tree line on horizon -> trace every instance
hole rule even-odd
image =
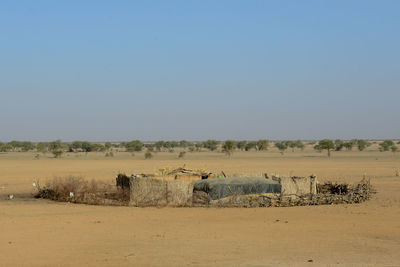
[[[266,139],[261,139],[257,141],[249,141],[243,140],[239,141],[229,140],[224,141],[208,140],[201,142],[192,142],[184,140],[180,141],[167,141],[143,142],[139,140],[135,140],[128,142],[107,142],[103,143],[83,141],[63,142],[60,140],[49,142],[40,142],[36,143],[27,141],[13,141],[5,143],[0,142],[0,152],[20,152],[35,151],[41,153],[52,153],[56,158],[61,156],[64,152],[106,152],[106,156],[113,156],[112,149],[123,149],[128,152],[139,152],[145,149],[149,153],[167,151],[173,153],[175,148],[183,148],[186,152],[186,148],[190,152],[199,152],[205,149],[209,151],[220,151],[230,155],[236,150],[245,151],[255,150],[256,151],[264,151],[270,148],[270,141]],[[321,152],[326,149],[329,158],[332,151],[351,150],[355,147],[360,151],[364,150],[372,144],[371,142],[359,139],[348,140],[346,141],[337,139],[337,140],[324,139],[317,142],[313,141],[307,143],[312,145],[315,150]],[[283,154],[288,149],[294,150],[297,149],[303,150],[305,147],[305,142],[300,140],[294,141],[289,140],[287,141],[275,141],[274,146]],[[388,151],[396,152],[398,148],[393,140],[385,140],[379,143],[379,150],[383,152]],[[185,153],[180,153],[178,157],[183,157]],[[148,154],[148,158],[153,156]],[[396,144],[400,144],[399,140]]]

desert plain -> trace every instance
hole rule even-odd
[[[134,156],[126,152],[117,153],[111,158],[104,157],[104,153],[66,153],[59,160],[48,154],[35,158],[36,153],[26,152],[0,153],[0,266],[234,266],[400,266],[400,153],[379,152],[376,145],[364,151],[348,151],[332,152],[331,158],[308,147],[303,151],[287,151],[283,155],[276,150],[243,152],[237,150],[229,157],[219,152],[202,152],[186,153],[184,158],[177,158],[177,152],[157,152],[152,159],[144,159],[144,152],[137,152]],[[33,198],[36,189],[31,184],[39,180],[41,184],[55,176],[72,175],[114,183],[117,173],[157,172],[160,168],[184,166],[191,168],[199,168],[217,172],[224,171],[228,176],[257,175],[264,173],[301,176],[316,174],[320,182],[333,181],[353,183],[365,178],[370,179],[377,192],[371,200],[360,204],[271,208],[152,208],[97,206],[57,202]],[[14,200],[7,199],[10,194],[14,194]]]

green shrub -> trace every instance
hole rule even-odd
[[[226,140],[228,141],[225,141],[222,147],[222,151],[226,153],[226,154],[230,156],[233,152],[235,148],[235,142],[231,140]]]
[[[269,144],[269,140],[263,139],[264,140],[259,140],[256,142],[256,146],[257,150],[261,151],[264,150],[268,150]]]
[[[380,151],[390,151],[388,150],[392,148],[391,147],[395,145],[393,141],[391,140],[385,140],[379,144],[380,148]]]
[[[241,150],[244,150],[246,146],[247,142],[248,141],[239,141],[236,143],[236,147]]]
[[[126,151],[131,152],[137,152],[142,151],[143,145],[143,143],[142,142],[138,140],[135,140],[125,144]]]
[[[361,151],[366,150],[364,149],[368,147],[371,146],[371,143],[367,141],[363,140],[357,140],[357,146],[359,151]]]
[[[211,150],[209,151],[213,151],[217,149],[218,141],[214,140],[208,140],[204,142],[200,145],[203,146],[205,148]]]
[[[283,156],[284,151],[288,148],[286,147],[288,147],[287,142],[283,141],[279,142],[277,142],[275,143],[275,147],[278,148],[278,149]]]
[[[247,142],[245,146],[245,151],[248,151],[254,148],[256,148],[257,143],[253,141],[251,142]]]

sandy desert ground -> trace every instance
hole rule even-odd
[[[138,153],[133,157],[128,153],[118,153],[114,158],[105,158],[103,154],[98,153],[64,155],[62,159],[53,159],[48,155],[34,160],[34,153],[14,153],[0,154],[0,266],[11,266],[196,266],[400,266],[400,178],[395,175],[400,168],[400,153],[380,152],[373,150],[361,152],[352,151],[334,152],[329,160],[325,154],[307,150],[299,152],[288,151],[284,156],[275,151],[261,152],[235,152],[231,159],[220,153],[186,153],[185,159],[177,159],[177,153],[158,153],[152,160],[143,160],[143,153]],[[316,174],[321,181],[328,180],[355,182],[366,176],[376,188],[378,192],[372,200],[361,204],[306,207],[242,209],[234,208],[144,208],[95,206],[60,203],[32,198],[33,191],[32,182],[37,179],[43,182],[56,175],[80,175],[89,179],[94,178],[113,183],[116,173],[153,172],[164,167],[176,167],[184,165],[191,168],[201,168],[217,171],[223,170],[229,175],[272,173],[284,175],[303,175]],[[7,201],[7,194],[15,194],[15,199]]]

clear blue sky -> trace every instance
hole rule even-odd
[[[148,140],[260,139],[385,138],[400,138],[400,1],[244,1],[42,1],[0,1],[0,142],[14,139],[36,141],[60,139],[64,140],[117,141],[137,139]]]

